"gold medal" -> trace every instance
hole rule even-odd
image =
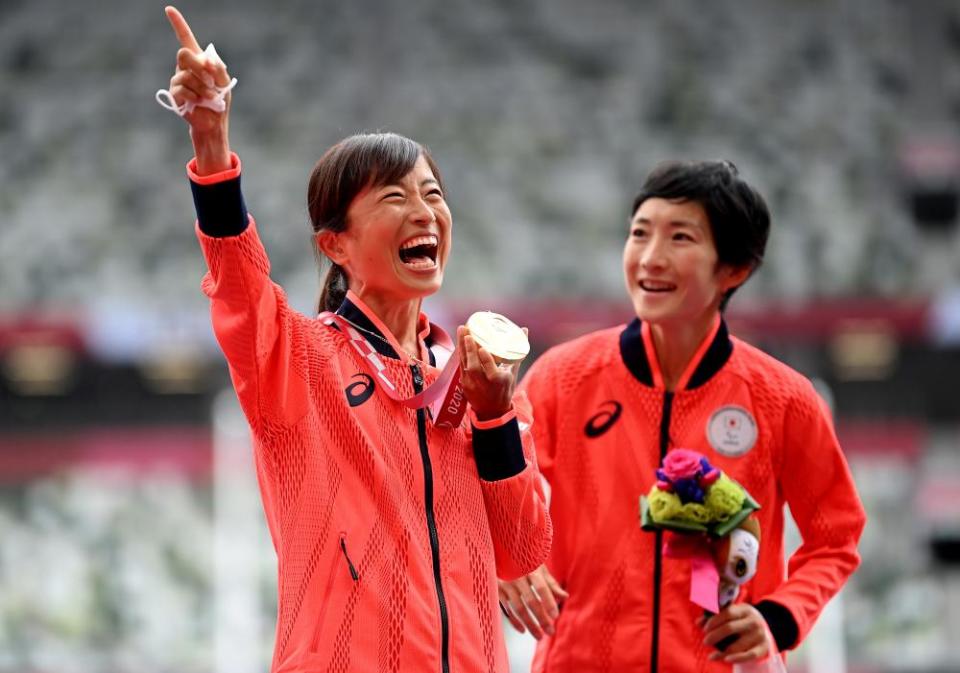
[[[529,342],[526,335],[521,328],[503,316],[489,311],[479,311],[470,316],[467,321],[466,326],[477,343],[490,353],[498,362],[509,363],[518,362],[527,356],[530,349]]]

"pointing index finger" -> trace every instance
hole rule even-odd
[[[165,13],[182,47],[186,48],[196,53],[200,53],[203,51],[182,14],[174,6],[166,6]]]

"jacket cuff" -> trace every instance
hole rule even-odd
[[[248,226],[248,215],[241,191],[240,175],[241,167],[240,161],[236,153],[231,153],[232,167],[225,171],[205,176],[196,175],[196,158],[192,159],[187,165],[187,170],[192,192],[200,230],[206,235],[217,238],[240,235]]]
[[[762,600],[753,606],[760,612],[766,622],[777,645],[778,651],[782,652],[793,648],[797,643],[799,635],[799,628],[792,614],[789,609],[778,603],[768,600]]]
[[[518,423],[514,413],[511,412],[505,416],[491,421],[481,422],[472,417],[471,421],[473,425],[472,440],[474,455],[480,477],[486,481],[498,481],[512,477],[522,472],[526,466]]]
[[[480,420],[476,415],[472,407],[468,407],[467,415],[473,428],[483,430],[495,428],[504,425],[508,422],[516,417],[516,411],[512,405],[510,410],[497,418],[486,420]]]
[[[230,152],[230,156],[231,168],[225,170],[220,172],[202,176],[197,173],[197,160],[195,156],[187,163],[186,168],[190,181],[202,185],[210,185],[237,178],[241,173],[242,166],[238,155],[234,152]]]

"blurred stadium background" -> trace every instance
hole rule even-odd
[[[960,356],[960,3],[941,0],[546,1],[201,2],[179,4],[204,45],[212,39],[237,78],[231,140],[244,161],[246,201],[260,223],[277,278],[300,310],[311,311],[319,287],[304,205],[306,175],[324,148],[355,130],[396,130],[430,145],[443,170],[456,223],[456,244],[444,289],[429,305],[435,320],[450,326],[478,307],[502,310],[531,329],[535,350],[631,316],[621,281],[620,252],[630,200],[647,170],[666,158],[729,158],[767,195],[776,220],[765,266],[731,304],[733,329],[816,380],[834,406],[839,431],[871,518],[862,543],[864,565],[789,666],[808,673],[946,672],[960,670]],[[54,0],[1,0],[0,16],[0,672],[259,672],[268,666],[274,620],[274,563],[256,491],[246,436],[198,286],[204,266],[192,231],[193,211],[183,167],[191,152],[184,125],[151,100],[172,72],[176,44],[158,1],[102,0],[93,6]],[[515,671],[524,671],[532,639],[509,636]]]

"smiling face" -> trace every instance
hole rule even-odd
[[[647,199],[640,204],[633,216],[623,255],[623,265],[627,290],[638,318],[652,324],[691,323],[699,324],[712,320],[726,291],[742,283],[749,273],[749,269],[735,269],[718,262],[718,255],[707,215],[702,205],[695,201],[669,200],[655,197]]]
[[[398,180],[385,185],[369,186],[361,190],[350,204],[346,216],[346,230],[338,233],[329,231],[320,233],[320,245],[328,256],[345,269],[351,289],[361,297],[376,295],[380,300],[403,301],[422,298],[435,292],[440,288],[451,245],[452,219],[439,182],[422,154],[408,173]]]

